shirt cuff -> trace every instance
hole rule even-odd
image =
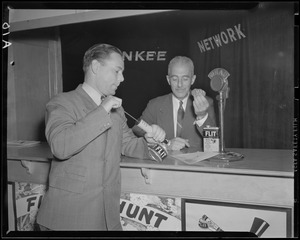
[[[206,113],[206,114],[203,118],[196,120],[198,119],[195,120],[193,124],[195,125],[196,124],[199,126],[197,127],[201,127],[207,119],[208,117],[208,113]]]

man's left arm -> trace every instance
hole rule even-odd
[[[196,117],[194,124],[198,127],[197,128],[201,135],[202,135],[203,132],[203,128],[208,125],[211,126],[216,126],[216,116],[215,114],[213,100],[209,97],[207,97],[205,92],[201,89],[195,89],[191,92],[194,98],[193,105]]]

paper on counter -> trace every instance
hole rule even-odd
[[[193,153],[175,154],[171,156],[187,164],[194,164],[200,161],[202,161],[217,155],[220,153],[212,152],[200,152],[198,151]]]

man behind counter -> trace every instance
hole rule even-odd
[[[191,91],[191,87],[194,83],[196,78],[194,74],[194,64],[190,58],[183,56],[176,56],[169,62],[168,69],[167,81],[171,88],[172,93],[157,97],[149,101],[146,108],[143,112],[141,118],[149,124],[156,124],[166,131],[166,138],[170,140],[169,146],[167,146],[167,150],[180,150],[186,147],[191,147],[202,152],[203,148],[203,144],[202,137],[203,127],[208,125],[212,126],[216,126],[216,118],[212,99],[206,95],[204,91],[200,89],[195,89]],[[146,133],[136,125],[132,129],[137,136],[142,136]]]

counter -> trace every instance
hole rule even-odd
[[[243,160],[228,162],[206,160],[190,165],[184,163],[171,156],[167,157],[160,163],[154,161],[137,159],[126,157],[122,157],[121,167],[128,168],[143,168],[167,170],[174,170],[198,172],[225,173],[231,174],[244,175],[271,176],[277,177],[292,178],[294,177],[294,161],[293,150],[261,149],[228,149],[228,151],[238,152],[244,155]],[[35,162],[40,162],[49,163],[52,158],[52,153],[47,143],[42,143],[37,146],[29,147],[7,147],[7,159],[12,161]],[[9,177],[12,181],[16,176],[9,174]]]
[[[232,208],[249,209],[253,211],[258,209],[278,214],[284,214],[284,223],[278,223],[285,226],[282,231],[284,236],[292,236],[294,200],[294,158],[292,150],[258,149],[227,149],[244,155],[243,160],[228,162],[205,160],[189,165],[173,157],[171,152],[161,163],[153,161],[122,157],[121,168],[123,193],[140,194],[169,198],[180,199],[184,208],[181,218],[185,223],[181,225],[181,230],[188,230],[188,207],[195,203],[203,205],[228,207]],[[41,184],[47,184],[47,178],[52,155],[47,143],[43,143],[37,146],[24,148],[16,147],[7,147],[8,182],[27,182]]]

